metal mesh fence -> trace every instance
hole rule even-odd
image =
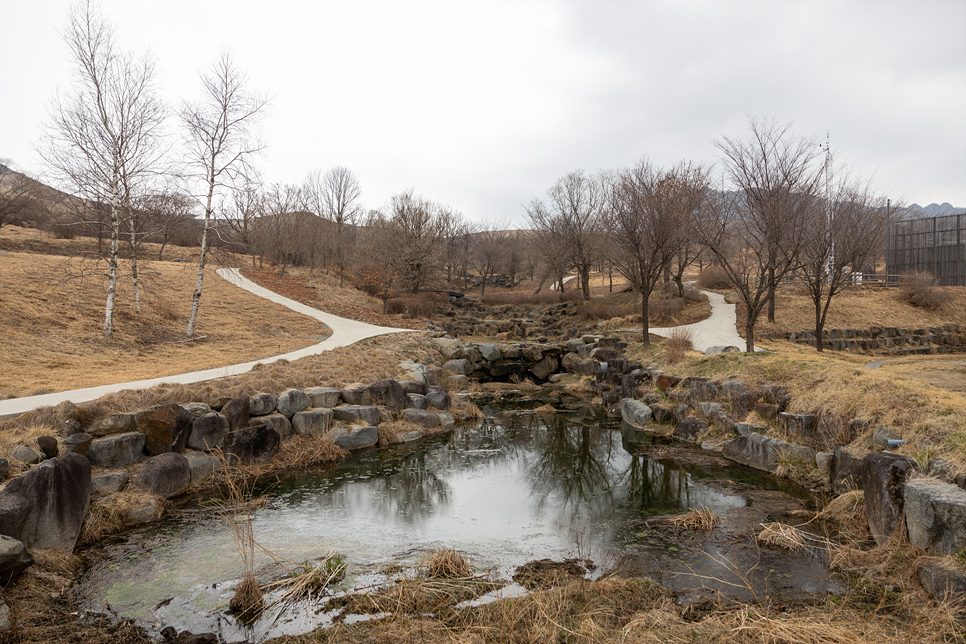
[[[960,214],[895,222],[890,227],[887,249],[887,274],[896,275],[917,271],[930,273],[936,278],[939,285],[951,285],[966,286],[966,215]]]

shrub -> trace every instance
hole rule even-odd
[[[680,327],[672,330],[665,342],[667,361],[672,364],[683,360],[686,351],[692,349],[693,333],[690,328]]]
[[[583,302],[582,293],[579,289],[571,289],[561,294],[557,291],[545,290],[538,294],[528,291],[516,291],[492,293],[487,293],[482,302],[488,305],[537,305],[556,304],[564,302]]]
[[[899,297],[904,301],[915,307],[927,309],[937,309],[941,308],[952,299],[952,295],[936,283],[936,279],[929,272],[913,272],[901,275],[899,282]]]
[[[670,321],[685,308],[686,303],[684,299],[677,297],[671,297],[650,302],[648,307],[649,321]]]
[[[639,306],[634,302],[619,304],[607,304],[594,300],[580,302],[576,308],[577,314],[581,317],[588,320],[607,320],[618,317],[624,317],[633,315],[639,312]]]
[[[701,288],[708,289],[727,289],[731,287],[731,283],[725,270],[719,266],[709,266],[701,271],[697,278],[696,282]]]
[[[389,299],[387,302],[386,314],[403,314],[404,317],[412,319],[423,319],[431,317],[435,314],[437,306],[441,304],[445,301],[445,296],[440,294],[430,293],[421,293],[416,295],[407,295]]]

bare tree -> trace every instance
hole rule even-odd
[[[823,352],[823,333],[828,311],[833,298],[853,283],[858,272],[874,258],[880,246],[881,235],[886,225],[886,198],[875,193],[869,184],[851,178],[843,171],[828,188],[825,199],[816,199],[813,206],[800,267],[797,272],[804,282],[814,306],[816,345],[817,352]]]
[[[182,192],[172,189],[164,189],[141,196],[135,203],[135,210],[143,212],[147,219],[146,232],[149,241],[158,242],[160,246],[158,253],[158,261],[162,261],[165,248],[175,240],[186,237],[189,229],[194,221],[192,210],[194,202],[190,197]]]
[[[284,273],[289,264],[297,265],[306,263],[312,251],[313,239],[316,235],[314,231],[318,224],[318,218],[302,209],[303,202],[300,187],[292,185],[284,185],[276,183],[269,187],[264,194],[261,210],[260,229],[265,246],[270,250],[272,264],[280,267],[280,272]]]
[[[31,180],[24,174],[13,169],[11,160],[5,159],[0,159],[0,229],[5,225],[20,222],[31,203]]]
[[[263,148],[255,134],[268,100],[265,96],[248,90],[246,77],[236,66],[229,53],[225,52],[201,78],[204,96],[197,104],[185,104],[179,112],[185,130],[188,160],[194,178],[204,190],[198,198],[203,208],[203,222],[198,272],[186,334],[190,336],[194,334],[202,290],[216,195],[238,183],[250,170],[249,162],[251,157]]]
[[[108,284],[103,333],[107,338],[113,334],[116,290],[118,275],[118,244],[123,219],[130,213],[132,197],[157,170],[162,156],[162,127],[165,111],[153,88],[154,65],[148,56],[138,59],[118,48],[113,29],[90,4],[73,6],[65,34],[74,67],[73,94],[66,98],[57,97],[53,102],[42,154],[56,176],[89,202],[108,204],[110,220],[110,245],[108,261]]]
[[[470,260],[474,268],[481,279],[481,297],[485,296],[486,281],[494,276],[504,257],[508,237],[507,226],[504,222],[481,224],[471,235],[471,243]]]
[[[694,230],[699,239],[726,273],[746,308],[745,327],[746,351],[754,351],[754,325],[780,279],[800,266],[800,254],[807,238],[807,223],[821,176],[821,166],[815,163],[820,149],[813,139],[791,136],[790,127],[749,117],[750,136],[744,140],[723,139],[716,144],[723,153],[726,173],[734,188],[732,193],[719,192]]]
[[[365,217],[360,230],[360,240],[359,247],[361,255],[356,272],[357,283],[360,288],[371,295],[380,299],[383,304],[383,313],[386,314],[388,300],[395,295],[399,287],[401,277],[405,270],[402,243],[398,230],[389,217],[377,210],[371,210]]]
[[[250,254],[252,261],[252,269],[256,268],[256,257],[264,248],[261,237],[261,219],[265,199],[260,181],[257,176],[246,175],[222,201],[221,208],[222,220],[226,227],[230,247],[233,252]]]
[[[703,207],[707,186],[706,171],[700,167],[684,162],[667,171],[656,168],[643,158],[635,167],[621,172],[612,194],[612,204],[608,220],[609,241],[615,252],[613,259],[615,266],[631,283],[641,296],[643,344],[649,344],[648,302],[653,290],[687,241],[687,231],[692,219]]]
[[[571,266],[575,267],[581,283],[584,299],[589,299],[589,271],[599,253],[599,243],[602,238],[602,220],[606,201],[605,176],[586,176],[582,170],[577,170],[560,179],[548,191],[546,204],[536,199],[526,208],[532,229],[541,232],[542,242],[551,242],[549,246],[557,246],[559,242],[566,246]]]
[[[526,246],[524,238],[521,234],[521,231],[513,230],[507,230],[507,234],[504,240],[504,247],[502,268],[509,278],[511,292],[516,284],[517,278],[525,268],[525,262]]]
[[[391,196],[389,222],[398,236],[398,243],[395,247],[399,255],[398,263],[401,280],[406,290],[415,294],[426,281],[439,260],[443,242],[452,223],[456,217],[455,213],[447,207],[434,203],[416,195],[410,190]]]
[[[363,211],[361,200],[361,188],[357,179],[349,169],[340,166],[331,169],[323,175],[318,169],[308,176],[303,187],[307,209],[316,215],[329,220],[333,225],[333,233],[328,236],[329,243],[328,256],[338,269],[340,282],[340,286],[344,286],[344,274],[353,256],[356,226]]]

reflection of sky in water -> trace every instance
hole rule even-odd
[[[325,472],[299,475],[278,485],[271,506],[257,511],[253,523],[256,539],[263,548],[296,563],[334,551],[346,554],[352,570],[389,560],[413,564],[425,548],[452,547],[468,553],[477,568],[499,568],[504,575],[528,560],[576,556],[578,540],[584,553],[600,554],[618,523],[655,507],[671,512],[693,506],[722,508],[746,505],[745,498],[718,493],[699,482],[681,466],[657,463],[627,453],[621,446],[621,433],[610,429],[565,424],[529,414],[506,426],[487,421],[481,427],[460,429],[451,436],[398,451],[373,452],[351,458]],[[213,519],[162,535],[162,547],[118,567],[89,575],[96,606],[106,597],[120,614],[150,618],[149,607],[173,595],[193,599],[189,602],[174,602],[163,612],[165,621],[178,619],[176,613],[210,609],[225,601],[224,588],[212,589],[211,583],[236,578],[242,573],[239,555],[223,522]],[[272,558],[259,551],[256,567],[269,564]]]

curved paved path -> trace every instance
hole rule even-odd
[[[736,305],[727,303],[723,295],[708,291],[700,291],[708,296],[712,311],[710,316],[706,319],[693,324],[674,327],[665,327],[649,328],[649,333],[667,338],[674,329],[689,329],[693,336],[692,343],[693,349],[704,353],[709,347],[718,346],[735,346],[744,352],[745,340],[738,333],[736,327]],[[756,351],[764,351],[756,346]]]
[[[135,381],[0,401],[0,420],[14,417],[36,408],[54,405],[67,400],[77,403],[93,400],[105,395],[126,389],[145,389],[163,383],[189,384],[249,372],[255,364],[271,363],[281,359],[295,360],[351,344],[367,338],[391,333],[410,332],[414,330],[383,327],[346,319],[322,312],[268,290],[243,277],[236,268],[223,268],[216,271],[218,275],[235,285],[300,313],[318,320],[332,329],[332,335],[321,343],[285,354],[250,362],[188,373]]]

